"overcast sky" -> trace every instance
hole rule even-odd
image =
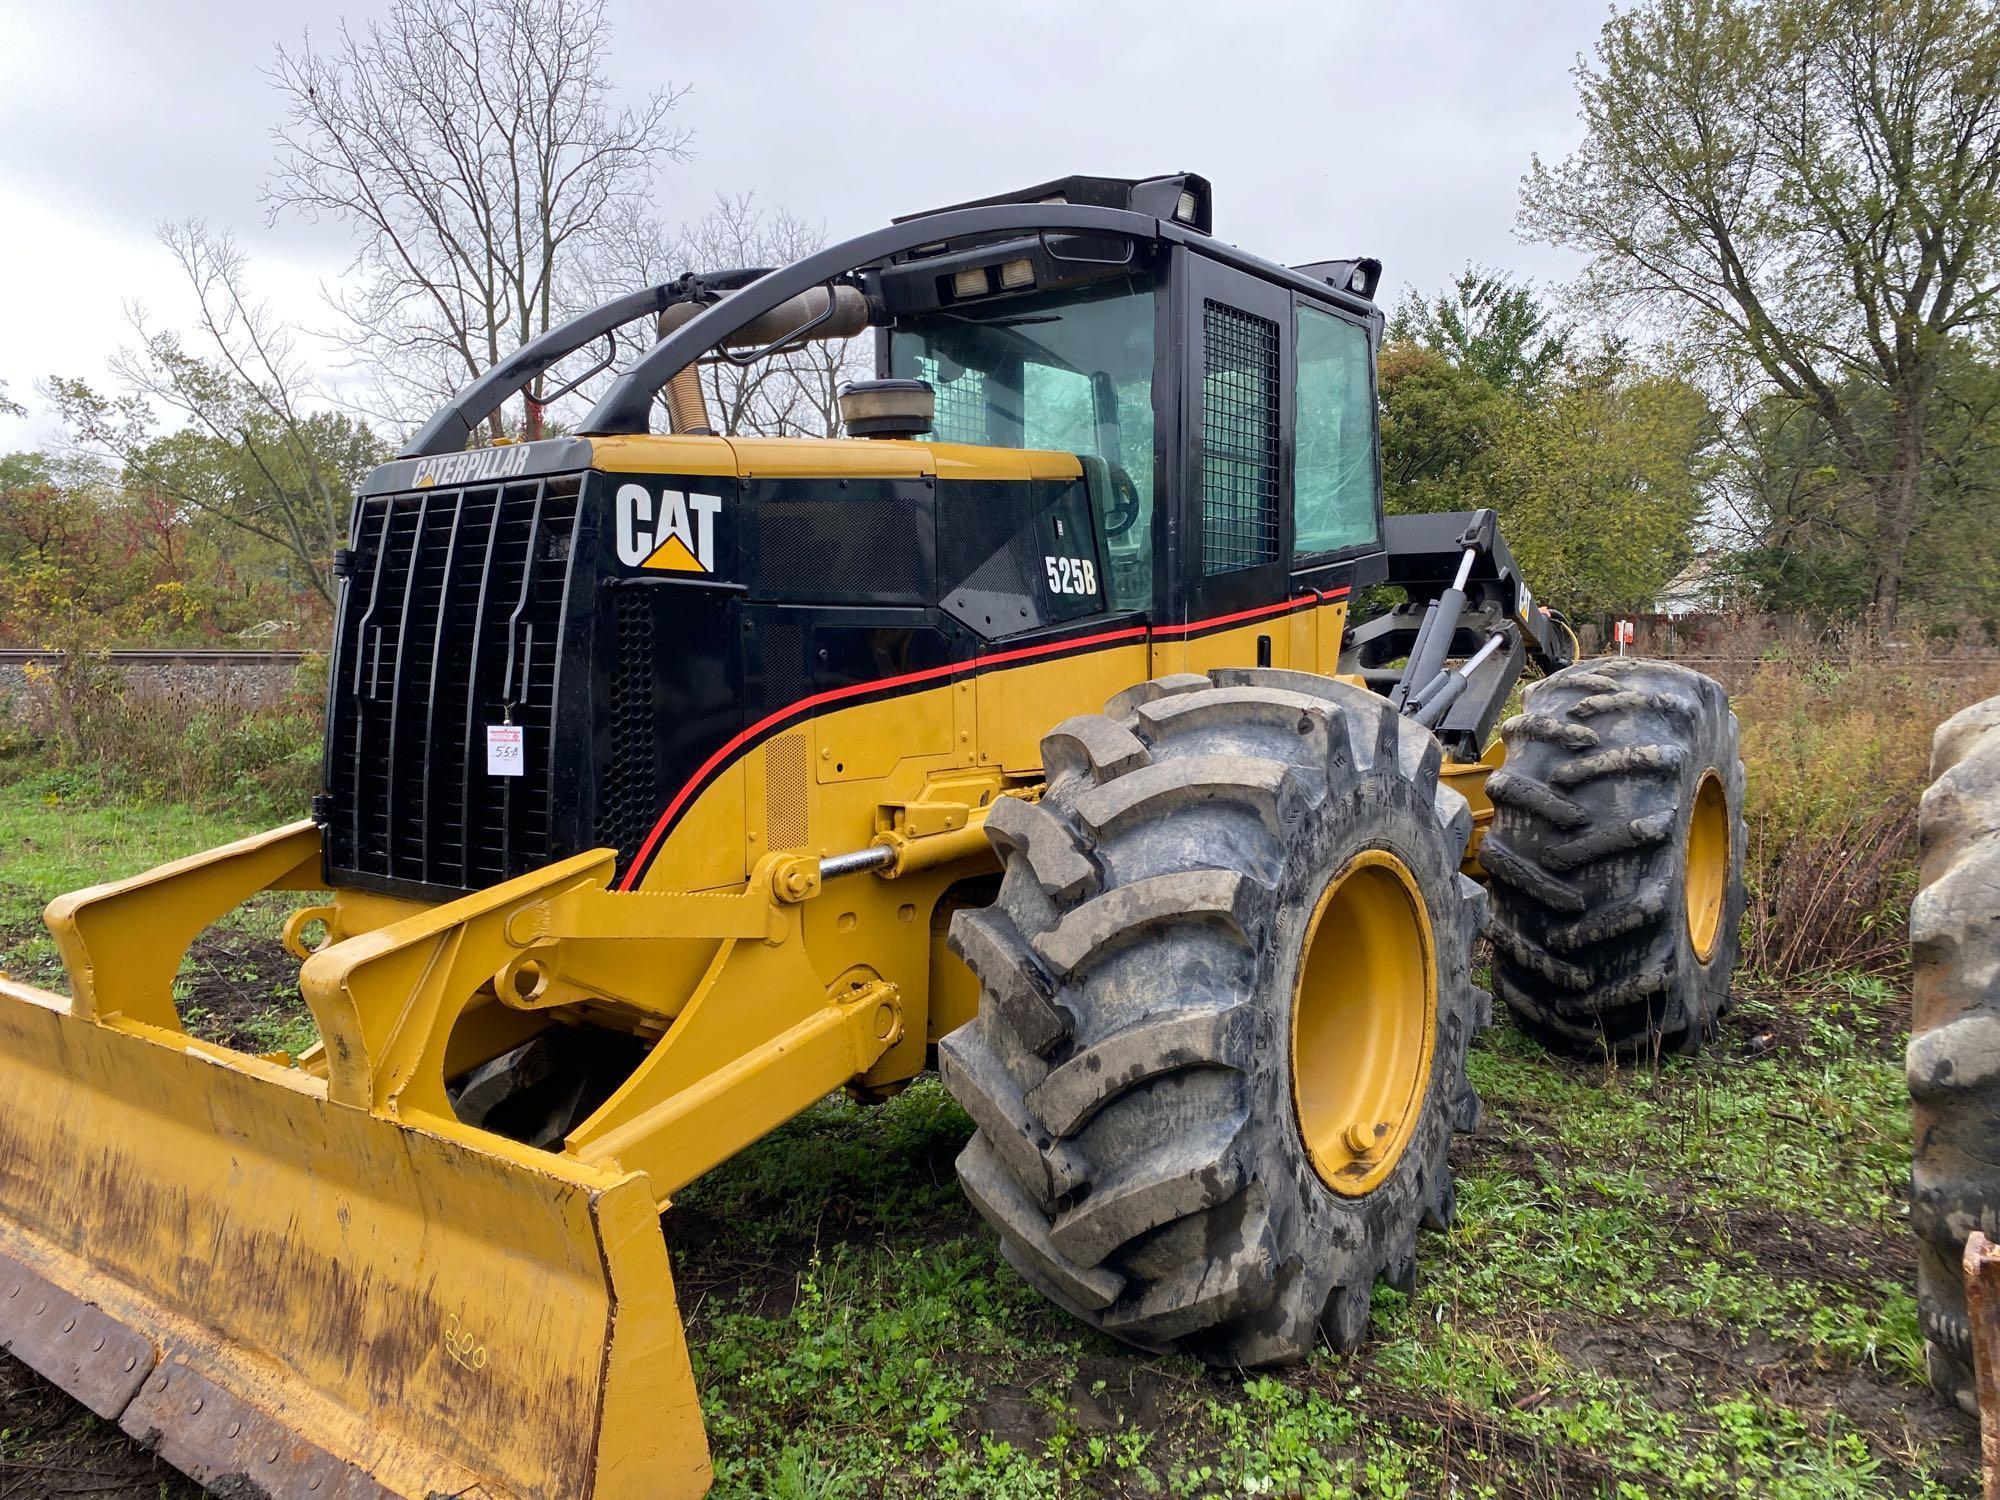
[[[1384,260],[1389,288],[1438,286],[1470,259],[1551,281],[1576,272],[1571,258],[1513,236],[1518,180],[1532,153],[1562,156],[1579,136],[1570,70],[1607,15],[1603,0],[1494,5],[1481,0],[1217,4],[1018,0],[1004,7],[902,3],[841,7],[798,0],[686,6],[614,0],[614,78],[623,90],[688,86],[678,120],[695,133],[693,158],[660,174],[658,209],[672,223],[699,217],[717,191],[751,191],[843,237],[907,212],[1079,171],[1124,176],[1193,169],[1214,181],[1217,235],[1286,263],[1368,253]],[[195,215],[234,230],[251,257],[255,287],[301,328],[327,324],[318,288],[341,274],[348,242],[338,225],[266,224],[260,200],[279,102],[262,74],[276,43],[384,13],[388,0],[0,1],[0,377],[32,410],[26,422],[0,418],[0,451],[61,441],[34,385],[53,373],[101,378],[105,359],[130,338],[123,305],[136,299],[163,323],[184,315],[184,299],[152,234],[158,221]]]

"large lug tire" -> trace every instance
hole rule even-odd
[[[1486,783],[1495,816],[1478,853],[1493,895],[1486,931],[1493,945],[1493,987],[1527,1031],[1560,1050],[1629,1057],[1697,1051],[1713,1034],[1739,953],[1746,840],[1738,724],[1721,686],[1703,674],[1666,662],[1621,658],[1589,661],[1560,671],[1529,690],[1524,712],[1502,725],[1506,763]]]
[[[1476,1125],[1478,1102],[1463,1074],[1468,1041],[1490,1018],[1490,998],[1470,984],[1469,960],[1485,897],[1459,870],[1471,823],[1463,798],[1439,784],[1438,743],[1370,693],[1306,674],[1238,669],[1144,683],[1044,738],[1047,789],[1040,802],[1001,801],[986,825],[1006,869],[995,905],[955,916],[949,939],[982,981],[981,1013],[940,1045],[943,1078],[978,1126],[958,1165],[967,1195],[999,1232],[1003,1254],[1029,1282],[1084,1322],[1146,1350],[1180,1349],[1221,1365],[1252,1367],[1302,1358],[1322,1336],[1344,1350],[1362,1339],[1376,1279],[1411,1285],[1419,1224],[1444,1227],[1455,1201],[1446,1155],[1452,1129]],[[1373,1134],[1341,1118],[1359,1112],[1375,1121]]]
[[[1912,1226],[1920,1238],[1918,1268],[1919,1311],[1932,1383],[1970,1413],[1978,1411],[1960,1260],[1972,1228],[2000,1238],[2000,698],[1993,698],[1947,720],[1934,737],[1932,784],[1921,801],[1921,888],[1912,909],[1911,932],[1915,969],[1913,1025],[1905,1066],[1913,1104]]]

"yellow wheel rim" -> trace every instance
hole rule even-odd
[[[1712,769],[1705,773],[1697,789],[1687,836],[1685,894],[1688,930],[1697,958],[1706,963],[1716,948],[1730,861],[1729,818],[1726,796],[1719,775]]]
[[[1292,1011],[1290,1062],[1294,1109],[1307,1153],[1323,1183],[1341,1195],[1363,1196],[1384,1180],[1402,1153],[1419,1119],[1431,1069],[1436,1027],[1437,971],[1431,924],[1415,879],[1399,859],[1383,850],[1369,850],[1355,857],[1334,877],[1317,903],[1307,930]]]

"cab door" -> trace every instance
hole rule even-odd
[[[1296,662],[1290,610],[1293,331],[1289,291],[1191,252],[1183,257],[1175,309],[1181,363],[1178,472],[1183,481],[1174,487],[1173,590],[1154,632],[1152,669],[1156,675],[1233,665],[1312,666]]]

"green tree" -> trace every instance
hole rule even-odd
[[[58,503],[59,493],[48,456],[37,452],[0,454],[0,566],[50,558],[63,552],[77,525]]]
[[[1571,339],[1570,329],[1555,324],[1552,313],[1530,284],[1518,282],[1503,273],[1469,264],[1444,293],[1427,298],[1412,294],[1404,298],[1388,322],[1387,338],[1392,343],[1417,345],[1442,355],[1457,369],[1506,391],[1532,392],[1560,365]]]
[[[1445,354],[1410,343],[1389,343],[1377,361],[1384,499],[1391,512],[1408,513],[1470,509],[1486,504],[1490,453],[1512,421],[1515,403],[1507,393],[1484,378],[1453,363]]]
[[[1697,349],[1814,412],[1844,467],[1867,495],[1869,596],[1885,625],[1894,621],[1904,589],[1946,348],[1990,324],[2000,292],[2000,17],[1989,0],[1645,0],[1605,24],[1593,60],[1577,70],[1586,139],[1559,165],[1536,160],[1523,182],[1522,229],[1532,237],[1590,255],[1589,286],[1607,306],[1643,309],[1670,323]],[[1872,442],[1864,407],[1872,399],[1886,417],[1887,442]]]
[[[1392,513],[1493,509],[1539,595],[1570,609],[1594,613],[1649,610],[1662,587],[1692,556],[1691,537],[1708,502],[1719,462],[1708,400],[1681,372],[1640,364],[1614,341],[1585,354],[1534,290],[1501,274],[1472,268],[1440,296],[1407,298],[1393,320],[1377,367],[1385,502]]]
[[[1739,532],[1748,540],[1734,563],[1737,572],[1769,607],[1835,618],[1858,616],[1869,605],[1873,500],[1866,486],[1847,466],[1839,442],[1813,406],[1768,393],[1738,416],[1730,433],[1732,481],[1729,490]],[[2000,621],[2000,539],[1992,525],[2000,490],[2000,367],[1962,342],[1946,351],[1925,439],[1923,483],[1918,492],[1902,592],[1906,617],[1913,609],[1935,628],[1950,629],[1971,620]],[[1893,417],[1880,390],[1865,388],[1847,393],[1859,437],[1878,450],[1895,441]]]
[[[1727,427],[1728,471],[1724,530],[1733,544],[1726,565],[1740,587],[1767,609],[1834,619],[1860,617],[1872,599],[1868,559],[1873,500],[1843,465],[1835,443],[1815,409],[1768,390],[1748,404]]]
[[[1489,484],[1508,542],[1539,597],[1574,612],[1605,614],[1649,611],[1661,590],[1692,557],[1691,537],[1706,506],[1716,466],[1715,432],[1707,398],[1680,375],[1632,366],[1612,353],[1552,377],[1534,403],[1520,403],[1492,453]]]

